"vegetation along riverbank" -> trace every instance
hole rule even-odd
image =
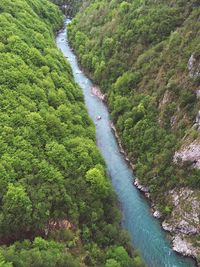
[[[55,42],[55,34],[63,25],[63,15],[55,5],[46,0],[0,0],[0,7],[0,145],[0,266],[5,267],[18,266],[22,267],[29,266],[61,266],[65,267],[86,266],[144,266],[140,258],[132,248],[126,232],[121,229],[121,216],[117,204],[117,200],[105,171],[105,163],[96,145],[95,134],[95,128],[86,110],[81,90],[74,81],[71,69],[64,56],[57,48]]]
[[[173,234],[173,248],[184,255],[191,255],[199,261],[200,249],[199,229],[200,199],[200,148],[199,90],[200,82],[200,5],[198,0],[182,1],[171,0],[166,3],[159,1],[119,1],[98,0],[100,1],[85,1],[80,13],[76,16],[69,28],[69,37],[81,64],[92,76],[95,83],[99,85],[108,102],[112,118],[124,148],[136,169],[136,174],[142,184],[148,188],[157,210],[163,215],[163,228]]]

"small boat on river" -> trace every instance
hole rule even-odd
[[[100,120],[103,118],[101,116],[96,116],[98,117],[95,119]]]

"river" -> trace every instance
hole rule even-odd
[[[110,126],[110,119],[107,107],[100,99],[92,94],[91,91],[93,84],[91,80],[87,78],[78,65],[77,58],[68,44],[67,30],[65,29],[60,31],[56,39],[57,46],[64,54],[72,68],[75,80],[82,89],[89,114],[96,126],[96,134],[97,144],[105,160],[107,167],[107,169],[112,181],[113,187],[117,195],[122,208],[123,220],[123,227],[127,229],[131,238],[134,247],[140,250],[142,256],[146,263],[150,267],[195,267],[194,263],[189,259],[184,258],[175,253],[171,248],[170,243],[167,239],[166,234],[162,229],[158,221],[152,216],[149,205],[147,201],[133,184],[134,175],[120,151],[115,137]],[[96,120],[98,116],[102,116],[100,120]],[[66,20],[67,25],[71,20]]]

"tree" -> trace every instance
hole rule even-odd
[[[133,266],[132,261],[124,247],[120,246],[119,246],[117,247],[116,247],[112,249],[107,252],[107,257],[113,259],[118,263],[120,263],[120,266],[123,267],[128,267]]]
[[[92,188],[94,189],[94,194],[105,196],[107,196],[107,195],[109,191],[110,185],[108,181],[104,175],[102,168],[102,166],[96,166],[96,167],[89,170],[86,174],[86,181],[90,183]]]
[[[106,263],[105,267],[121,267],[121,264],[119,263],[114,259],[108,259],[106,262]]]
[[[13,267],[13,264],[5,261],[5,260],[2,254],[0,252],[0,266],[3,267]]]
[[[11,233],[17,237],[21,236],[24,233],[29,230],[31,225],[32,219],[32,203],[23,186],[19,184],[15,184],[15,185],[10,183],[8,186],[7,192],[3,198],[3,204],[2,209],[3,217],[2,221],[4,232],[5,230],[8,235],[11,234]]]

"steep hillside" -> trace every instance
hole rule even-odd
[[[72,16],[77,13],[80,7],[83,3],[83,1],[79,0],[51,0],[51,2],[52,2],[59,6],[64,13],[65,15]]]
[[[87,113],[80,88],[74,82],[71,69],[61,52],[56,49],[54,34],[62,25],[63,17],[59,10],[47,0],[0,0],[0,156],[0,245],[0,266],[66,266],[70,267],[81,266],[111,266],[112,262],[116,266],[125,266],[123,261],[132,266],[137,262],[138,266],[142,266],[139,256],[133,257],[132,250],[126,233],[120,229],[120,215],[115,196],[105,172],[104,162],[96,146],[95,129]]]
[[[111,114],[124,147],[135,166],[136,173],[141,183],[148,187],[153,200],[165,219],[163,226],[175,234],[174,245],[175,249],[185,254],[200,255],[199,223],[200,205],[200,117],[199,113],[200,105],[199,99],[200,95],[200,4],[198,0],[184,1],[186,0],[156,1],[152,0],[118,1],[99,0],[97,1],[89,1],[84,10],[76,16],[69,28],[71,41],[79,58],[81,63],[106,95]],[[185,248],[180,248],[181,239],[187,240]]]

